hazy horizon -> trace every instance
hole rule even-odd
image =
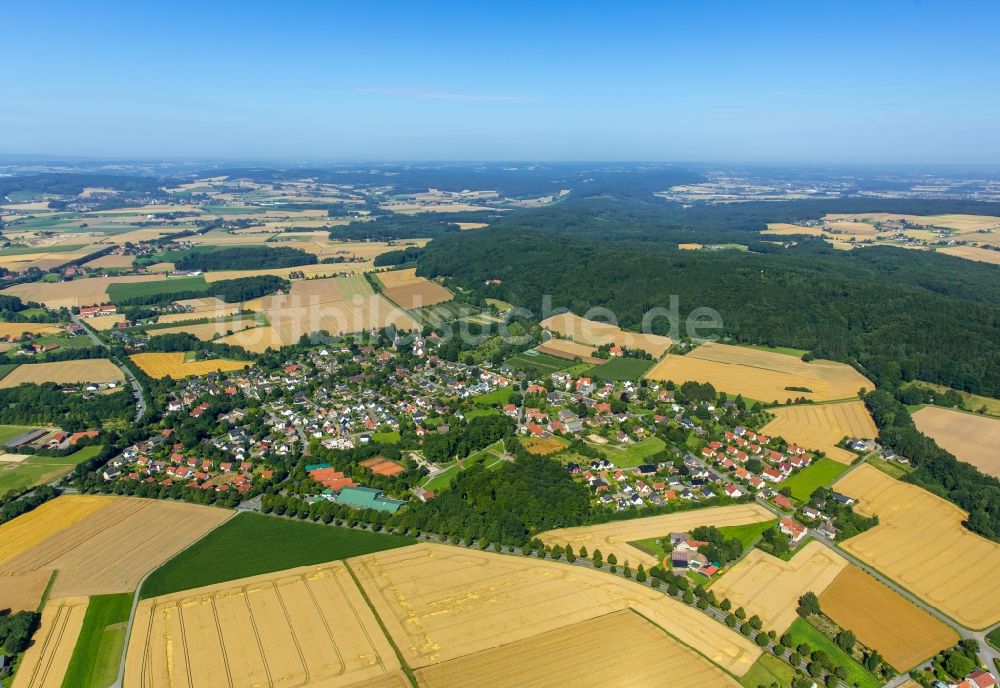
[[[647,162],[815,165],[994,165],[1000,163],[1000,58],[992,48],[1000,7],[994,2],[899,2],[874,6],[716,3],[709,7],[663,7],[649,3],[613,8],[565,3],[501,8],[439,3],[430,8],[395,3],[378,8],[293,2],[276,9],[243,4],[209,5],[182,2],[144,8],[121,2],[53,3],[42,21],[30,5],[6,7],[6,32],[0,55],[11,68],[0,91],[0,155],[49,158],[265,161],[288,164],[326,162]]]

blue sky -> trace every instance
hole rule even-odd
[[[595,160],[1000,163],[1000,1],[844,1],[836,2],[511,3],[321,2],[92,2],[6,3],[0,10],[4,30],[0,50],[0,153],[136,157],[189,157],[294,160]]]

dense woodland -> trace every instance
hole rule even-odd
[[[175,265],[178,270],[240,270],[285,268],[317,263],[316,255],[299,249],[290,247],[252,246],[240,246],[242,247],[223,248],[206,251],[191,251],[175,261]]]
[[[108,394],[81,395],[77,394],[66,394],[61,391],[62,386],[54,383],[28,384],[0,390],[0,423],[16,425],[57,425],[70,432],[81,431],[101,426],[109,420],[123,420],[132,418],[135,412],[135,404],[130,390],[124,389]]]

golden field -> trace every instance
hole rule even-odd
[[[87,262],[83,267],[90,268],[131,268],[135,260],[135,256],[129,255],[105,255]]]
[[[172,688],[176,686],[318,686],[324,688],[350,688],[388,676],[391,680],[375,685],[400,685],[391,681],[400,671],[399,661],[343,563],[335,562],[319,566],[305,567],[223,583],[146,600],[140,604],[128,646],[124,684],[130,688]]]
[[[124,276],[85,278],[53,283],[39,282],[21,284],[6,288],[1,293],[20,297],[24,301],[34,301],[56,309],[64,306],[68,308],[98,305],[108,302],[107,289],[110,284],[156,281],[164,278],[154,275],[130,275]]]
[[[190,324],[167,328],[148,329],[147,333],[151,336],[167,335],[177,333],[187,333],[202,341],[210,341],[219,336],[224,336],[231,332],[235,333],[246,329],[255,327],[257,323],[251,316],[243,318],[232,318],[216,320],[205,323]]]
[[[98,509],[88,513],[86,517],[36,541],[18,554],[0,562],[0,573],[26,573],[36,571],[59,571],[51,593],[57,596],[93,595],[133,591],[144,575],[228,519],[233,512],[217,508],[181,503],[118,497],[104,497]],[[74,496],[63,496],[51,503],[56,503]],[[75,507],[71,502],[67,508],[71,510]]]
[[[871,439],[877,436],[877,429],[863,401],[856,400],[835,404],[800,405],[772,408],[767,410],[776,417],[760,430],[768,436],[779,436],[810,450],[821,450],[830,458],[842,463],[851,463],[857,455],[835,445],[845,437]]]
[[[797,617],[798,599],[808,591],[820,595],[849,564],[845,559],[819,542],[813,541],[805,545],[787,562],[755,548],[713,584],[712,589],[720,600],[728,596],[734,607],[744,607],[749,615],[756,614],[763,620],[765,629],[771,629],[783,634]]]
[[[916,215],[889,213],[861,213],[857,214],[828,214],[824,219],[836,222],[840,221],[879,222],[891,220],[903,220],[917,225],[939,227],[951,229],[959,233],[975,232],[983,229],[1000,228],[1000,217],[962,214]]]
[[[20,365],[0,380],[0,388],[11,388],[26,383],[39,384],[49,382],[62,384],[124,382],[124,376],[120,369],[108,359],[81,359],[73,360],[27,364]]]
[[[596,347],[569,340],[553,338],[546,341],[541,345],[535,348],[537,351],[561,358],[572,360],[578,358],[583,362],[592,363],[598,365],[606,361],[593,356]]]
[[[755,644],[700,612],[646,586],[600,572],[550,561],[508,556],[426,543],[358,557],[348,561],[374,609],[405,660],[414,670],[505,646],[630,607],[658,625],[681,642],[737,676],[745,674],[762,652]]]
[[[52,576],[52,572],[46,571],[36,571],[22,574],[0,574],[0,610],[9,610],[15,613],[19,611],[35,611]]]
[[[372,268],[371,262],[359,262],[357,263],[321,263],[282,268],[239,270],[225,270],[208,272],[204,274],[205,280],[210,283],[216,281],[264,275],[274,275],[290,280],[290,273],[301,273],[305,278],[336,277],[346,275],[362,273]]]
[[[88,597],[70,598],[49,600],[43,611],[39,628],[34,634],[32,644],[25,653],[12,685],[15,688],[61,688],[72,654],[81,631],[88,603]]]
[[[542,327],[557,333],[576,342],[598,346],[612,343],[632,349],[641,349],[659,358],[668,350],[672,343],[669,337],[650,334],[642,334],[623,330],[616,326],[583,318],[572,313],[565,313],[547,318],[541,322]]]
[[[878,514],[880,521],[879,525],[844,542],[842,548],[874,567],[959,623],[969,628],[984,628],[1000,621],[1000,545],[973,533],[961,525],[968,515],[953,504],[916,486],[901,482],[869,465],[862,465],[845,475],[834,485],[834,489],[859,500],[854,510],[864,515]]]
[[[158,379],[170,376],[174,379],[180,379],[192,376],[206,375],[211,373],[241,370],[246,366],[253,366],[251,361],[234,361],[222,359],[212,359],[196,361],[185,361],[185,352],[169,352],[165,353],[149,352],[130,355],[130,359],[145,373],[151,377]]]
[[[433,305],[451,300],[453,294],[440,285],[415,274],[416,268],[405,269],[378,273],[378,279],[384,285],[383,294],[391,301],[406,309],[416,308]]]
[[[51,334],[56,334],[62,331],[58,325],[46,323],[18,323],[0,322],[0,338],[10,337],[18,340],[23,333],[28,333],[40,335]]]
[[[692,685],[725,688],[737,688],[740,684],[692,650],[675,641],[642,617],[630,611],[619,611],[498,647],[417,670],[417,682],[423,688],[452,688],[481,684],[487,676],[491,685],[525,688],[601,688],[619,684],[626,675],[629,688],[687,688]],[[614,661],[598,661],[588,649],[605,646],[610,642],[614,645]]]
[[[64,495],[46,503],[27,513],[0,525],[0,570],[4,569],[4,562],[28,550],[49,537],[56,534],[82,520],[110,503],[110,497],[90,495]]]
[[[1000,478],[1000,419],[993,418],[955,410],[932,406],[926,406],[912,415],[914,422],[919,430],[932,438],[942,447],[953,454],[960,460],[975,465],[981,472]]]
[[[750,348],[708,342],[682,356],[670,355],[655,366],[646,374],[646,378],[661,381],[672,380],[679,385],[687,381],[709,382],[717,389],[731,395],[741,394],[749,398],[763,402],[780,401],[802,397],[819,401],[851,398],[857,396],[859,389],[874,390],[874,384],[848,365],[829,361],[817,360],[807,363],[794,356]],[[810,392],[789,390],[788,387],[807,388]]]
[[[890,665],[900,671],[905,671],[956,643],[960,639],[954,630],[856,566],[848,565],[819,596],[822,611],[843,628],[852,630],[863,644],[879,651]]]
[[[606,561],[608,554],[614,553],[622,566],[627,560],[633,564],[643,563],[647,568],[662,563],[655,557],[628,543],[654,537],[662,537],[671,532],[687,531],[698,526],[710,526],[723,527],[765,522],[775,518],[771,512],[758,504],[746,504],[707,508],[684,512],[607,523],[603,524],[556,529],[539,534],[539,538],[547,545],[571,545],[577,552],[581,546],[586,546],[590,555],[599,548]]]
[[[810,226],[806,226],[784,223],[768,223],[766,229],[761,232],[762,234],[783,236],[790,235],[800,235],[823,236],[824,232],[822,227]]]
[[[103,331],[114,328],[117,323],[124,322],[125,318],[124,314],[111,314],[113,315],[98,316],[85,319],[84,321],[87,326],[98,331]]]
[[[1000,264],[1000,251],[971,246],[949,246],[947,247],[935,247],[935,252],[941,253],[971,260],[995,264]]]

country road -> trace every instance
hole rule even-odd
[[[135,420],[138,421],[142,418],[146,411],[147,406],[143,390],[141,385],[130,369],[121,361],[116,359],[112,359],[123,373],[130,384],[136,401],[136,413]],[[70,315],[71,319],[76,325],[80,326],[93,342],[98,346],[109,348],[107,344],[101,340],[85,322],[75,315]]]

